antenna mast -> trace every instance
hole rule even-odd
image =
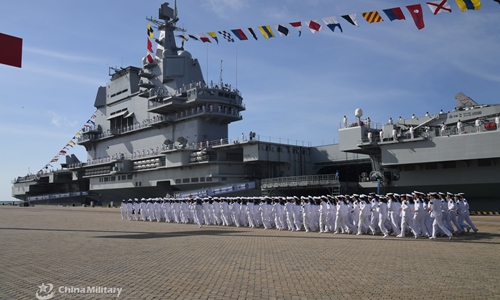
[[[238,49],[236,46],[236,73],[235,78],[236,76],[236,83],[235,81],[236,86],[236,90],[238,86]]]
[[[223,60],[221,60],[220,73],[220,84],[221,88],[223,85],[223,81],[222,74],[223,70],[222,66]]]

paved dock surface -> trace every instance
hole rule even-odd
[[[214,226],[199,227],[191,224],[122,221],[119,209],[42,206],[25,208],[1,206],[0,211],[0,299],[59,299],[117,299],[116,289],[121,288],[119,299],[500,299],[500,218],[493,216],[477,216],[471,217],[479,229],[478,233],[459,236],[448,242],[447,237],[435,240],[407,238],[403,239],[324,233],[311,233]],[[85,289],[72,292],[72,287]],[[98,287],[109,289],[105,294]]]

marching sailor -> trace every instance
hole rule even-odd
[[[429,211],[431,212],[431,216],[435,218],[434,219],[432,226],[432,236],[428,238],[431,239],[436,239],[436,235],[437,233],[438,227],[448,236],[450,241],[452,238],[452,233],[444,225],[442,221],[442,203],[440,199],[436,199],[437,194],[433,192],[429,194],[430,198],[429,205]]]

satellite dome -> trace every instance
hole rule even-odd
[[[358,108],[355,110],[355,115],[357,118],[361,118],[363,116],[363,112],[362,109]]]
[[[191,53],[187,51],[183,51],[179,53],[179,56],[187,57],[191,59],[192,57]]]

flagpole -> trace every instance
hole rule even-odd
[[[206,82],[208,86],[209,79],[208,74],[209,74],[208,71],[208,58],[209,60],[208,51],[208,45],[206,45]]]
[[[238,49],[236,46],[236,84],[235,82],[236,86],[236,90],[238,87]]]

